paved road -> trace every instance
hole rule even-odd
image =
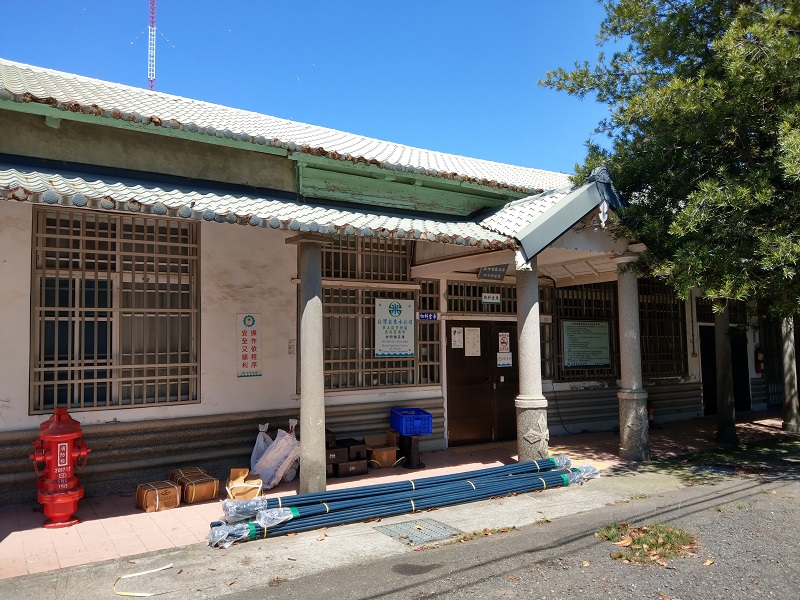
[[[348,568],[332,570],[231,596],[236,599],[265,598],[334,598],[341,600],[542,598],[547,600],[570,599],[616,599],[749,600],[757,598],[777,598],[789,600],[800,599],[800,483],[796,480],[767,483],[741,477],[711,486],[703,486],[564,517],[546,523],[462,543],[369,562],[356,569]],[[700,544],[694,556],[669,561],[668,568],[624,564],[610,557],[618,548],[593,536],[595,531],[609,522],[675,523],[697,534]]]
[[[418,551],[375,531],[375,523],[359,523],[330,529],[324,539],[318,531],[239,544],[227,550],[215,550],[202,545],[0,581],[0,598],[84,600],[119,598],[112,589],[155,593],[167,599],[250,598],[285,598],[355,600],[381,599],[466,598],[628,599],[683,600],[776,598],[795,600],[800,598],[800,439],[734,453],[713,454],[619,470],[579,486],[482,502],[382,520],[382,524],[417,518],[432,518],[467,532],[486,527],[516,526],[513,531],[453,544],[444,544]],[[699,536],[697,555],[670,561],[668,567],[642,567],[613,560],[610,555],[618,548],[593,536],[595,531],[610,522],[675,523]],[[169,569],[118,581],[116,577],[171,565]]]

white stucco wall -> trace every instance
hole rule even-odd
[[[29,419],[27,414],[29,382],[30,332],[30,314],[32,215],[32,205],[24,203],[0,201],[0,432],[22,429],[44,420],[40,418]]]
[[[296,382],[296,355],[289,354],[290,341],[296,338],[296,253],[295,246],[285,244],[285,232],[236,225],[202,222],[200,241],[200,330],[201,402],[187,405],[92,411],[69,411],[83,424],[225,414],[300,406],[294,397]],[[28,414],[30,342],[32,204],[0,201],[0,370],[0,432],[34,428],[47,417]],[[239,345],[237,313],[256,313],[262,315],[261,345],[260,352],[264,376],[237,379]]]
[[[202,403],[195,414],[212,414],[293,407],[299,408],[299,400],[293,399],[296,389],[296,354],[289,355],[290,340],[297,339],[297,284],[292,281],[297,275],[296,246],[285,244],[287,233],[260,228],[204,222],[201,231],[201,383]],[[265,375],[259,377],[237,378],[236,373],[240,347],[237,313],[260,314],[262,323],[260,353]]]

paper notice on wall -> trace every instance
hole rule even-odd
[[[465,338],[464,342],[465,346],[465,356],[481,356],[481,332],[480,328],[475,328],[465,327]]]
[[[512,367],[512,352],[497,352],[497,367]]]
[[[464,332],[463,327],[451,327],[451,347],[454,349],[459,349],[464,347]]]
[[[256,313],[243,313],[237,315],[237,336],[239,340],[239,350],[237,364],[237,377],[244,377],[261,376],[263,371],[259,354],[260,348],[260,314]]]

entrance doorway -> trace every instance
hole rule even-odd
[[[518,393],[518,359],[516,322],[447,321],[447,388],[448,444],[454,446],[486,442],[511,440],[516,438],[516,418],[515,399]]]
[[[746,333],[742,328],[730,327],[730,337],[734,400],[736,412],[750,412],[751,404],[747,344]],[[713,415],[717,413],[716,357],[715,340],[715,326],[700,325],[700,344],[701,374],[703,385],[704,415]]]

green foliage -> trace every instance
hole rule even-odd
[[[667,566],[666,560],[690,553],[696,546],[697,541],[694,535],[679,528],[660,524],[655,524],[648,526],[633,526],[626,523],[610,524],[602,528],[595,533],[596,537],[612,542],[620,549],[611,556],[619,561],[642,564],[656,564]]]
[[[645,243],[649,250],[637,267],[668,280],[682,296],[695,286],[711,297],[757,301],[777,316],[800,315],[800,34],[800,3],[786,0],[607,0],[598,38],[601,48],[613,41],[615,50],[609,57],[601,51],[595,63],[576,63],[570,71],[560,68],[548,73],[542,84],[582,98],[590,94],[610,107],[610,117],[599,124],[596,131],[609,137],[610,151],[589,142],[586,160],[576,167],[575,181],[582,180],[593,167],[605,163],[623,197],[631,203],[621,214],[617,232]]]

